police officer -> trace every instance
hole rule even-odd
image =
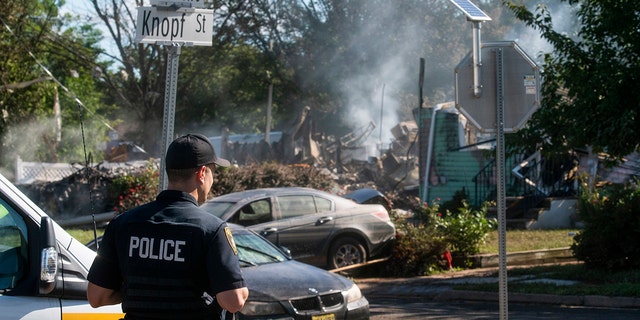
[[[98,253],[89,271],[87,297],[92,307],[121,303],[126,319],[216,319],[226,312],[234,313],[240,310],[248,297],[248,291],[241,273],[237,253],[230,229],[218,218],[198,207],[205,201],[213,182],[213,172],[217,166],[230,166],[227,160],[217,157],[208,137],[198,134],[188,134],[173,141],[168,148],[165,161],[168,180],[168,190],[162,191],[153,202],[137,207],[114,218],[106,228]]]

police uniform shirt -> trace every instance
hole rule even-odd
[[[88,275],[88,280],[101,287],[118,290],[124,285],[123,311],[128,319],[212,319],[217,312],[215,302],[210,306],[206,298],[223,291],[245,287],[238,260],[237,253],[230,230],[224,222],[217,217],[199,208],[194,196],[180,191],[167,190],[160,193],[155,201],[128,211],[113,219],[106,228],[98,253]]]

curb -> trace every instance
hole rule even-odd
[[[466,279],[476,279],[472,281],[492,282],[497,280],[489,276],[497,270],[493,268],[463,270],[451,273],[431,276],[421,276],[410,278],[370,278],[356,279],[355,281],[365,296],[418,297],[439,301],[472,301],[499,302],[499,292],[462,290],[456,290],[452,287],[457,283]],[[508,292],[508,302],[527,304],[542,304],[564,306],[606,308],[617,308],[640,309],[640,298],[634,297],[616,297],[600,295],[568,295],[536,294]]]
[[[544,294],[536,294],[508,293],[508,302],[521,303],[546,304],[555,305],[561,305],[581,307],[616,308],[621,308],[640,309],[640,298],[624,297],[613,297],[596,295],[578,296],[568,296]],[[449,290],[433,297],[433,301],[452,301],[457,300],[476,301],[499,302],[499,298],[498,293],[494,292],[469,291],[455,290]]]
[[[440,284],[420,283],[415,283],[407,282],[408,279],[396,279],[377,282],[377,281],[366,280],[358,285],[365,296],[400,296],[421,297],[430,299],[434,301],[470,301],[499,302],[499,293],[495,292],[460,290],[455,290],[448,286]],[[541,304],[582,307],[613,308],[619,308],[640,309],[640,298],[630,297],[614,297],[597,295],[575,296],[577,295],[566,296],[562,295],[542,294],[510,293],[508,295],[508,301],[513,303],[534,304]]]
[[[486,254],[469,257],[476,265],[482,267],[429,276],[421,276],[409,278],[371,278],[354,280],[365,296],[392,296],[421,297],[431,299],[435,301],[476,301],[499,302],[499,292],[460,290],[454,290],[452,286],[464,279],[475,279],[479,281],[494,281],[491,275],[496,272],[498,263],[498,256],[494,254]],[[640,309],[640,298],[632,297],[617,297],[598,295],[571,295],[533,294],[508,292],[508,301],[513,303],[559,305],[580,307]],[[554,264],[573,263],[577,262],[571,252],[570,248],[555,249],[507,253],[507,268],[520,267],[524,265],[537,266],[548,264]]]

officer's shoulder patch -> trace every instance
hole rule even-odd
[[[235,255],[239,254],[238,253],[233,237],[231,230],[229,227],[225,227],[224,230],[227,240]]]

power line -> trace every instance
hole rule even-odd
[[[84,104],[76,95],[59,81],[50,71],[50,70],[41,63],[29,49],[28,53],[36,63],[50,78],[49,80],[53,81],[59,86],[80,106],[84,109],[91,115],[98,119],[101,122],[108,128],[112,130],[116,130],[108,124],[108,122],[88,108]],[[18,38],[9,26],[5,22],[1,17],[0,20],[4,26],[13,37]]]

